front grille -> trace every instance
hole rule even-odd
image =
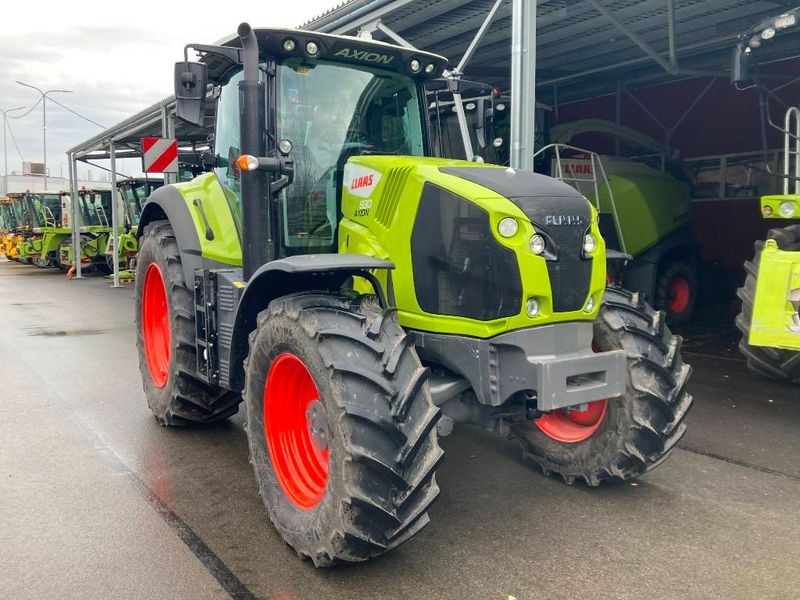
[[[548,258],[546,263],[552,292],[553,310],[557,312],[575,311],[582,308],[587,299],[590,289],[593,261],[583,257],[583,243],[584,237],[591,223],[591,214],[588,203],[584,199],[529,197],[519,197],[511,199],[529,218],[538,232],[542,233],[553,245],[552,250],[556,256]]]
[[[465,317],[484,321],[516,315],[521,311],[522,293],[521,279],[515,253],[498,242],[492,233],[488,213],[469,201],[431,183],[425,183],[411,238],[412,263],[416,296],[421,309],[427,313]]]

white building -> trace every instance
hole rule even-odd
[[[10,174],[7,176],[0,176],[0,195],[6,195],[7,193],[31,191],[45,191],[44,178],[40,175],[24,175]],[[64,177],[53,177],[51,176],[47,178],[47,191],[69,191],[69,179]],[[87,188],[104,190],[111,189],[111,183],[106,181],[78,180],[78,188],[86,187]]]

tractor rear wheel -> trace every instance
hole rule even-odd
[[[625,480],[640,476],[663,462],[685,432],[684,419],[693,400],[685,388],[692,369],[682,361],[680,353],[681,338],[671,334],[663,321],[663,313],[656,311],[640,300],[639,295],[620,288],[607,288],[603,303],[594,326],[594,344],[597,351],[621,349],[626,351],[628,358],[628,384],[624,396],[590,403],[581,410],[564,410],[548,413],[536,420],[514,426],[512,434],[522,445],[525,455],[539,466],[546,475],[555,474],[561,476],[568,485],[579,479],[592,486],[613,480]]]
[[[135,312],[139,366],[148,403],[155,417],[161,424],[169,426],[183,426],[195,423],[209,423],[224,419],[236,413],[241,399],[239,394],[208,384],[196,377],[196,357],[194,296],[185,284],[179,249],[172,229],[168,221],[156,221],[149,225],[143,236],[136,277]]]
[[[668,324],[675,325],[689,322],[693,315],[697,300],[699,287],[697,271],[694,262],[683,260],[672,260],[665,263],[659,270],[654,306],[658,309],[665,311]]]
[[[404,333],[392,311],[382,309],[373,297],[365,296],[350,300],[336,294],[302,293],[274,300],[259,316],[257,328],[250,336],[250,349],[245,368],[246,431],[259,491],[274,526],[301,558],[310,558],[317,567],[370,559],[408,540],[429,522],[427,511],[439,492],[434,473],[442,457],[435,428],[440,412],[432,403],[426,382],[427,370],[420,365],[411,336]]]
[[[743,287],[738,289],[737,295],[741,301],[741,312],[736,318],[736,324],[742,335],[738,349],[747,360],[748,367],[756,373],[782,381],[800,384],[800,352],[786,349],[750,345],[748,341],[750,332],[760,259],[765,243],[760,240],[755,242],[755,255],[753,260],[745,262],[746,279]],[[794,225],[779,229],[769,230],[768,237],[775,240],[781,250],[788,251],[800,251],[800,225]]]

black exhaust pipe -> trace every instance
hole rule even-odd
[[[271,231],[270,199],[267,192],[268,186],[264,172],[259,170],[240,172],[242,211],[242,254],[244,279],[249,279],[258,268],[274,259],[274,252]],[[249,24],[243,23],[237,28],[244,52],[244,78],[239,84],[240,138],[240,153],[260,157],[266,154],[265,90],[263,82],[259,82],[259,51],[257,39]]]

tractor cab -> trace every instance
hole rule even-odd
[[[41,192],[24,192],[20,193],[10,193],[8,196],[11,200],[19,222],[30,231],[40,233],[42,228],[60,226],[61,218],[61,208],[60,197],[59,193]]]
[[[126,225],[126,230],[136,230],[142,213],[142,208],[147,199],[153,191],[163,185],[163,181],[140,178],[132,178],[119,181],[117,185],[118,191],[124,208]]]
[[[239,119],[262,119],[258,113],[244,114],[247,105],[240,105],[239,84],[245,79],[238,37],[224,42],[222,47],[192,46],[203,56],[201,64],[177,63],[176,78],[192,78],[189,68],[200,69],[211,84],[218,86],[214,143],[216,173],[237,216],[236,225],[241,233],[242,223],[271,228],[274,257],[336,252],[343,188],[345,184],[366,198],[377,183],[360,169],[344,169],[350,157],[367,155],[430,156],[424,82],[440,75],[446,63],[441,56],[366,40],[301,31],[279,30],[256,30],[254,34],[259,49],[257,77],[261,96],[253,110],[265,112],[256,143],[261,147],[258,154],[274,160],[271,190],[276,202],[271,215],[247,215],[247,209],[242,210],[241,176],[250,167],[237,161],[245,153],[243,136],[249,136]],[[205,96],[187,99],[178,94],[178,115],[184,118],[204,113]]]

